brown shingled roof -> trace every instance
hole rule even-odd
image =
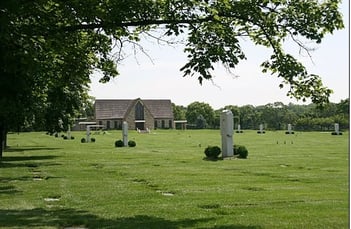
[[[95,116],[97,120],[116,119],[122,119],[126,116],[126,112],[128,111],[130,107],[134,105],[137,100],[141,100],[141,101],[146,107],[150,111],[154,118],[173,118],[173,113],[171,104],[171,100],[144,100],[138,99],[134,100],[126,99],[115,99],[103,100],[97,99],[95,102]]]
[[[142,101],[150,111],[154,118],[173,118],[173,113],[172,109],[171,100],[142,100]]]
[[[96,100],[95,103],[95,118],[99,120],[108,119],[123,119],[125,115],[126,112],[131,104],[132,104],[133,100]]]

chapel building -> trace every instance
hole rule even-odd
[[[174,119],[171,100],[159,99],[161,100],[151,99],[143,100],[139,98],[134,100],[128,99],[97,99],[94,104],[96,124],[102,125],[107,129],[122,129],[123,121],[127,121],[129,129],[148,130],[151,130],[159,128],[166,129],[173,128]]]

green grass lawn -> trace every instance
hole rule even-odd
[[[114,141],[122,138],[121,131],[111,131],[104,134],[93,135],[96,139],[95,143],[80,143],[80,139],[84,136],[84,132],[73,132],[74,140],[65,140],[41,133],[31,133],[9,134],[8,139],[9,148],[4,154],[3,161],[0,165],[0,228],[220,228],[224,229],[235,228],[349,228],[349,133],[339,136],[333,136],[329,133],[307,132],[286,135],[282,132],[270,132],[260,135],[253,131],[246,131],[242,134],[234,134],[234,144],[245,145],[249,152],[248,159],[219,160],[215,161],[204,160],[204,149],[209,145],[221,145],[219,130],[157,130],[149,134],[139,134],[134,131],[129,131],[129,139],[136,141],[137,147],[114,148]]]

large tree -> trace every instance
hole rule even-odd
[[[213,109],[208,103],[200,102],[193,102],[187,106],[186,115],[186,120],[191,124],[195,125],[196,128],[200,128],[213,127],[213,125],[215,121],[215,113]]]
[[[59,128],[58,120],[63,120],[65,124],[73,116],[87,97],[87,88],[90,81],[89,76],[94,69],[99,69],[103,72],[102,83],[119,74],[115,66],[125,57],[123,53],[127,43],[138,46],[141,37],[146,36],[167,42],[180,34],[186,38],[185,50],[189,60],[181,69],[185,74],[198,77],[200,83],[205,79],[211,79],[215,63],[219,62],[229,69],[233,69],[245,56],[240,45],[240,37],[246,37],[256,44],[271,48],[272,52],[270,59],[262,63],[263,72],[269,71],[282,79],[281,88],[285,83],[290,87],[288,95],[301,99],[311,98],[313,102],[320,104],[326,103],[331,90],[323,86],[319,76],[308,73],[303,65],[294,57],[283,50],[283,43],[289,38],[296,43],[297,47],[309,51],[304,45],[304,40],[320,43],[325,35],[343,27],[342,17],[338,10],[340,0],[240,0],[120,0],[116,1],[106,0],[36,0],[30,1],[18,0],[0,2],[0,50],[1,54],[0,91],[0,132],[5,133],[6,129],[21,126],[24,121],[29,122],[43,119],[50,132]],[[113,46],[117,51],[112,55]],[[0,133],[1,143],[4,136]]]

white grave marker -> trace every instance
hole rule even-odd
[[[228,157],[232,157],[233,155],[233,115],[231,111],[229,110],[223,110],[221,114],[221,120],[220,124],[222,143],[222,156],[223,158]]]
[[[294,132],[292,130],[292,125],[290,124],[288,124],[288,127],[286,132],[284,133],[289,134],[294,134]]]
[[[67,137],[70,141],[71,138],[71,128],[70,123],[68,126]]]
[[[259,127],[259,131],[256,132],[259,134],[265,134],[265,130],[264,132],[263,127],[264,127],[263,124],[260,124]]]
[[[122,127],[122,135],[124,146],[128,146],[128,123],[125,121],[124,120]]]
[[[334,124],[335,132],[338,136],[339,132],[339,124],[337,123]]]
[[[91,127],[96,128],[96,127],[101,128],[105,127],[102,125],[87,125],[86,130],[86,142],[90,142],[90,135],[91,135],[90,133]]]

